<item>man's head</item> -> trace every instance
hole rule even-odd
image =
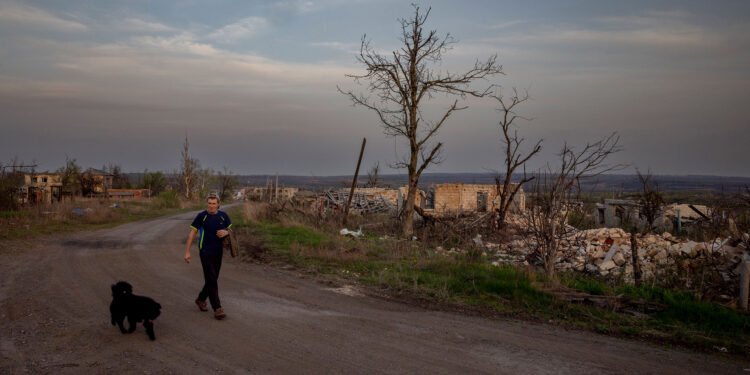
[[[207,199],[207,212],[213,214],[214,214],[219,211],[218,210],[220,204],[219,199],[217,196],[209,196]]]

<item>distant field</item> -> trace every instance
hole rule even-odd
[[[670,175],[659,175],[654,178],[661,188],[666,191],[711,190],[716,191],[735,192],[750,185],[750,177],[699,176],[695,175],[680,176]],[[636,175],[604,175],[593,179],[583,181],[582,187],[585,192],[632,192],[640,189]],[[305,187],[318,190],[338,186],[347,186],[351,184],[352,176],[279,176],[279,185]],[[495,184],[495,175],[488,173],[426,173],[420,179],[420,186],[426,187],[432,184],[464,182],[474,184]],[[264,185],[269,181],[274,181],[276,176],[264,175],[252,175],[250,176],[240,176],[240,181],[245,185]],[[395,187],[405,185],[407,181],[406,175],[381,175],[378,183]],[[360,176],[359,183],[366,182],[366,177]]]
[[[736,192],[750,186],[750,177],[739,177],[688,175],[683,176],[671,175],[656,175],[655,180],[664,191],[715,191]],[[640,189],[636,175],[618,174],[600,176],[596,178],[583,181],[582,187],[585,192],[634,192]],[[352,176],[305,176],[279,175],[279,184],[285,186],[293,186],[312,190],[321,191],[334,187],[346,187],[351,186]],[[490,173],[424,173],[420,179],[420,187],[425,188],[433,184],[464,182],[468,184],[495,184],[495,175]],[[263,186],[276,180],[276,175],[239,175],[239,179],[242,186]],[[406,185],[407,175],[388,174],[379,176],[378,184],[394,187]],[[127,175],[131,182],[138,182],[141,173],[128,173]],[[368,177],[360,172],[359,183],[364,184]]]

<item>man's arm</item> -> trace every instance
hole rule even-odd
[[[193,228],[192,227],[187,241],[187,245],[186,247],[184,261],[185,259],[186,263],[190,263],[191,258],[190,251],[191,246],[197,232],[197,230]]]

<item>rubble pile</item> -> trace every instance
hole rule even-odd
[[[740,265],[745,247],[746,239],[723,238],[710,242],[698,242],[681,240],[666,232],[660,235],[655,234],[637,235],[639,265],[644,278],[648,278],[659,274],[660,269],[678,262],[686,269],[695,269],[706,263],[707,258],[717,265],[717,270],[725,282],[738,278]],[[631,241],[630,234],[619,228],[602,228],[574,232],[563,242],[557,258],[556,269],[563,271],[572,270],[598,274],[604,276],[618,276],[622,274],[627,278],[631,278],[633,273]],[[494,264],[528,262],[541,264],[541,258],[530,256],[529,244],[520,237],[509,242],[495,246],[494,252],[497,260]]]

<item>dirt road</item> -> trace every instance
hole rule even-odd
[[[221,295],[228,319],[216,322],[210,312],[200,312],[193,302],[203,282],[197,249],[189,266],[182,259],[189,224],[195,212],[127,224],[116,228],[50,240],[19,252],[0,251],[0,374],[33,373],[154,373],[301,373],[308,374],[353,373],[508,374],[560,373],[593,374],[625,373],[634,374],[750,373],[750,363],[714,356],[662,349],[650,345],[526,322],[492,320],[433,311],[361,295],[353,288],[333,288],[285,271],[245,264],[226,256],[219,281]],[[109,323],[110,284],[123,279],[133,284],[135,293],[152,297],[163,306],[162,315],[155,321],[156,341],[150,342],[140,324],[134,334],[124,335]]]

